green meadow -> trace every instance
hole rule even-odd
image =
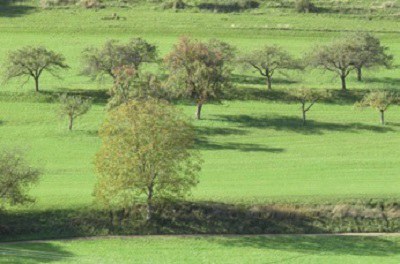
[[[368,30],[376,34],[395,56],[395,65],[400,61],[400,32],[396,20],[380,18],[370,20],[361,15],[329,14],[299,14],[278,9],[228,14],[186,11],[178,12],[160,10],[149,4],[123,8],[109,7],[95,11],[76,7],[51,9],[29,8],[29,3],[15,6],[11,13],[0,12],[0,63],[8,51],[27,45],[43,45],[64,54],[71,69],[61,74],[62,80],[46,75],[41,78],[42,94],[34,95],[32,82],[25,83],[25,79],[15,80],[1,85],[0,98],[0,145],[16,145],[27,149],[32,162],[43,168],[44,173],[39,184],[31,190],[38,202],[28,210],[67,208],[90,205],[95,178],[93,158],[100,144],[97,131],[105,116],[105,94],[112,81],[105,79],[97,83],[80,74],[82,50],[90,46],[99,46],[109,39],[125,40],[140,36],[158,45],[160,56],[164,56],[182,34],[201,39],[218,38],[226,41],[237,47],[239,53],[267,44],[278,44],[287,48],[295,56],[302,56],[316,45],[325,43],[341,35],[343,31]],[[203,120],[194,122],[198,130],[199,141],[197,145],[205,161],[200,177],[200,184],[194,189],[190,200],[235,203],[291,202],[308,203],[328,202],[346,199],[375,199],[398,198],[399,176],[399,152],[400,109],[396,106],[387,111],[388,126],[380,127],[378,113],[370,109],[358,110],[353,107],[354,101],[319,102],[309,111],[309,125],[302,127],[300,117],[300,105],[282,100],[278,96],[268,97],[263,80],[256,73],[236,67],[233,78],[241,94],[254,93],[266,96],[238,96],[236,100],[226,100],[219,104],[209,103],[204,107]],[[292,88],[307,87],[318,89],[340,89],[339,79],[330,72],[308,69],[306,71],[274,76],[273,87],[277,92]],[[88,114],[77,120],[75,131],[68,132],[66,120],[58,119],[54,94],[65,91],[78,92],[95,98],[95,105]],[[348,77],[349,90],[397,89],[400,82],[398,68],[387,70],[372,69],[365,72],[364,82],[357,82],[354,75]],[[114,12],[127,19],[117,21],[101,20]],[[194,112],[194,105],[178,104],[191,117]],[[27,206],[16,209],[25,211]],[[152,66],[152,70],[162,70]]]
[[[26,243],[8,244],[0,245],[0,262],[5,263],[97,263],[288,263],[292,264],[300,263],[398,263],[400,259],[400,240],[395,237],[388,237],[380,236],[376,237],[310,236],[235,236],[219,237],[213,236],[201,237],[159,237],[118,238],[93,240],[50,241]]]
[[[347,32],[368,31],[379,37],[394,56],[394,67],[390,69],[370,69],[364,71],[362,83],[356,80],[355,72],[348,77],[348,94],[340,94],[340,79],[330,72],[308,68],[304,71],[296,71],[273,76],[273,91],[267,91],[264,80],[255,72],[234,66],[233,81],[236,87],[227,99],[219,103],[209,102],[203,107],[202,120],[194,120],[195,105],[185,102],[175,102],[192,119],[197,131],[196,149],[201,152],[204,163],[199,178],[200,182],[187,199],[192,202],[206,202],[238,205],[295,204],[317,206],[327,204],[357,203],[361,201],[395,201],[399,199],[400,176],[400,106],[392,106],[386,113],[386,126],[380,125],[378,112],[372,109],[355,109],[354,104],[363,92],[373,89],[400,89],[400,49],[399,6],[388,9],[381,7],[388,1],[318,1],[326,10],[317,14],[299,14],[284,5],[293,1],[262,1],[260,8],[237,13],[216,13],[192,9],[180,11],[163,10],[157,1],[136,1],[122,8],[113,0],[103,9],[93,10],[75,6],[40,9],[36,0],[16,1],[5,0],[0,6],[0,60],[1,70],[8,66],[3,63],[8,52],[27,45],[41,45],[63,54],[71,68],[56,78],[45,73],[41,78],[41,93],[34,93],[33,80],[19,79],[0,84],[0,146],[20,147],[26,150],[30,161],[43,172],[39,182],[30,191],[37,203],[6,209],[11,220],[0,221],[0,241],[5,224],[17,218],[16,237],[7,237],[2,240],[54,238],[83,234],[118,234],[119,230],[109,230],[102,226],[107,215],[93,229],[84,219],[96,219],[89,213],[79,220],[79,214],[89,208],[94,209],[92,192],[96,179],[93,162],[100,145],[98,130],[106,115],[107,91],[113,82],[108,78],[95,82],[82,74],[81,52],[89,46],[99,47],[106,41],[112,39],[126,41],[134,37],[141,37],[157,45],[160,57],[166,55],[181,35],[204,40],[216,38],[234,45],[238,55],[269,44],[281,45],[297,58],[302,58],[316,46],[327,43]],[[310,263],[400,263],[400,239],[395,236],[261,236],[154,236],[20,242],[0,244],[0,263]],[[355,231],[360,226],[356,219],[349,224],[339,219],[319,225],[312,214],[296,229],[303,218],[296,218],[301,209],[280,222],[273,217],[256,218],[238,207],[227,218],[240,214],[248,222],[231,229],[221,224],[225,218],[218,219],[212,228],[188,221],[185,231],[206,233],[210,230],[243,233],[262,219],[287,230]],[[67,120],[58,117],[58,94],[65,92],[92,97],[94,104],[87,114],[77,119],[73,131],[67,130]],[[302,125],[300,105],[286,97],[289,90],[302,87],[334,91],[336,99],[317,102],[309,112],[306,126]],[[382,221],[366,219],[366,230],[398,230],[396,219],[390,224],[386,217]],[[69,217],[69,212],[81,225],[64,227],[43,218]],[[178,229],[173,222],[162,231],[173,234]],[[166,74],[161,66],[151,65],[148,70]],[[335,5],[343,6],[345,12],[328,9]],[[106,20],[116,12],[122,20]],[[286,213],[277,207],[277,219]],[[184,213],[178,224],[187,224]],[[32,229],[29,222],[17,226],[28,219],[32,220]],[[198,219],[209,219],[201,214]],[[61,224],[70,220],[62,219]]]

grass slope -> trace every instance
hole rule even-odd
[[[310,122],[306,129],[300,126],[299,105],[282,103],[278,100],[258,100],[254,101],[227,101],[220,105],[206,105],[204,109],[204,120],[195,122],[201,137],[198,145],[206,161],[200,179],[200,184],[194,191],[190,199],[249,203],[275,201],[321,202],[346,198],[398,198],[399,170],[397,165],[399,161],[398,136],[400,120],[399,107],[394,107],[387,113],[388,127],[378,127],[378,114],[372,110],[354,111],[351,104],[317,104],[309,114]],[[72,69],[62,74],[63,80],[43,76],[42,87],[46,94],[67,90],[82,90],[94,96],[102,93],[110,84],[109,79],[101,83],[96,83],[80,75],[80,53],[86,47],[93,45],[98,46],[111,38],[126,40],[135,36],[141,36],[159,45],[160,55],[164,55],[182,33],[203,39],[220,38],[236,45],[240,53],[265,44],[281,44],[298,56],[311,49],[313,45],[326,42],[338,36],[345,30],[369,30],[375,32],[396,56],[396,64],[400,56],[399,31],[396,21],[388,19],[369,20],[362,16],[331,14],[316,15],[287,13],[274,10],[257,13],[223,14],[161,11],[152,9],[147,6],[137,6],[133,8],[108,8],[97,11],[77,8],[48,10],[34,9],[11,16],[0,12],[0,63],[4,61],[6,52],[25,45],[43,45],[64,53]],[[57,104],[42,99],[47,95],[37,96],[19,93],[33,88],[31,83],[25,84],[22,89],[20,80],[1,85],[0,100],[0,144],[11,145],[20,145],[28,148],[32,159],[45,170],[40,184],[31,192],[38,198],[38,203],[29,209],[36,210],[60,208],[71,208],[90,204],[92,200],[91,194],[95,180],[92,159],[100,143],[96,132],[104,117],[103,103],[98,102],[88,114],[77,121],[76,130],[70,133],[66,130],[66,122],[56,117]],[[276,75],[274,89],[293,88],[301,86],[316,88],[339,88],[339,80],[329,73],[315,70],[302,73],[294,73],[288,78]],[[400,82],[397,68],[391,70],[369,71],[365,73],[365,82],[357,83],[354,76],[349,77],[349,89],[396,88]],[[237,70],[235,78],[241,89],[264,89],[264,81],[251,72],[243,73]],[[108,21],[100,19],[115,12],[128,19],[120,21]],[[194,106],[180,105],[188,115],[193,115]]]
[[[292,263],[394,263],[398,263],[400,259],[400,239],[393,237],[349,237],[335,236],[331,237],[305,236],[282,236],[270,237],[258,236],[248,237],[244,236],[216,237],[159,237],[89,240],[57,241],[10,244],[0,245],[1,263],[131,263]]]

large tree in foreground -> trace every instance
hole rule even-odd
[[[57,70],[62,69],[66,69],[70,67],[65,63],[65,59],[63,55],[47,49],[43,47],[34,47],[28,46],[9,53],[5,65],[5,69],[6,69],[4,73],[6,81],[12,79],[12,78],[23,77],[33,78],[35,83],[35,89],[37,93],[39,90],[39,78],[41,77],[42,73],[46,71],[54,76],[57,76]]]
[[[4,149],[0,151],[0,210],[3,209],[7,205],[23,204],[27,202],[32,202],[35,200],[27,194],[28,190],[31,185],[37,182],[39,178],[40,172],[39,170],[30,166],[27,161],[23,152],[16,149]]]
[[[156,46],[149,43],[141,38],[134,38],[126,44],[122,44],[115,40],[108,41],[100,48],[88,48],[83,53],[83,60],[84,66],[83,73],[97,79],[105,74],[110,76],[115,79],[115,75],[114,70],[123,66],[131,66],[138,70],[143,63],[149,63],[157,61],[157,53]]]
[[[158,199],[182,197],[186,194],[198,183],[197,174],[200,169],[200,160],[193,148],[195,134],[194,129],[181,112],[164,101],[151,99],[143,101],[136,101],[132,100],[110,111],[107,119],[100,130],[100,135],[102,139],[102,146],[97,154],[95,163],[98,173],[98,181],[94,191],[98,200],[108,208],[130,209],[134,204],[145,202],[147,206],[147,221],[152,218],[154,200]]]
[[[232,55],[228,44],[213,40],[207,43],[191,39],[186,37],[182,37],[169,54],[165,57],[164,61],[169,73],[168,86],[180,96],[188,98],[195,101],[197,108],[196,115],[197,119],[201,119],[201,112],[203,104],[210,99],[219,100],[225,89],[231,88],[230,75],[231,71],[227,64],[230,60]]]
[[[357,80],[360,81],[362,80],[362,68],[384,67],[389,68],[393,60],[393,56],[387,53],[389,47],[382,46],[380,40],[372,34],[368,33],[359,32],[357,33],[349,34],[345,39],[351,46],[353,50],[353,64],[357,72]]]
[[[341,81],[342,90],[347,90],[346,79],[350,72],[354,70],[355,68],[354,62],[355,58],[355,51],[352,47],[351,43],[345,40],[341,39],[333,42],[328,45],[317,47],[314,50],[311,54],[309,60],[310,58],[311,65],[336,73],[340,77]]]
[[[255,50],[243,56],[238,60],[246,66],[253,68],[258,71],[260,75],[264,76],[266,79],[266,83],[268,90],[272,90],[272,78],[275,72],[285,70],[302,69],[303,67],[299,61],[295,59],[285,50],[282,47],[275,45],[271,46],[266,46],[260,49]]]
[[[393,104],[397,101],[397,97],[393,92],[383,91],[372,91],[363,98],[360,102],[356,103],[356,106],[361,107],[370,107],[375,109],[379,111],[380,112],[380,116],[381,124],[385,126],[385,113],[389,107],[389,106]]]

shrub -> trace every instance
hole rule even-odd
[[[186,7],[186,3],[182,0],[172,0],[174,1],[170,1],[163,3],[162,8],[165,9],[175,9],[173,10],[181,9],[185,9]]]
[[[250,0],[231,0],[227,1],[222,1],[204,2],[199,4],[198,7],[200,9],[213,10],[211,11],[218,12],[226,13],[231,12],[239,12],[248,9],[258,8],[260,4],[259,3],[258,1]]]
[[[309,0],[297,0],[295,4],[295,8],[297,12],[302,13],[316,12],[316,8],[314,4]]]
[[[100,1],[98,0],[81,0],[80,3],[81,6],[88,9],[93,8],[99,8],[103,7]]]
[[[43,8],[49,8],[57,6],[64,6],[76,4],[78,0],[40,0],[40,6]]]

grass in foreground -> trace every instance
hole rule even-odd
[[[206,237],[158,237],[115,238],[94,240],[49,241],[28,243],[0,244],[0,263],[126,263],[364,263],[400,263],[400,239],[396,237],[386,237],[382,236],[374,237],[321,236],[240,236],[218,237],[214,236]]]

